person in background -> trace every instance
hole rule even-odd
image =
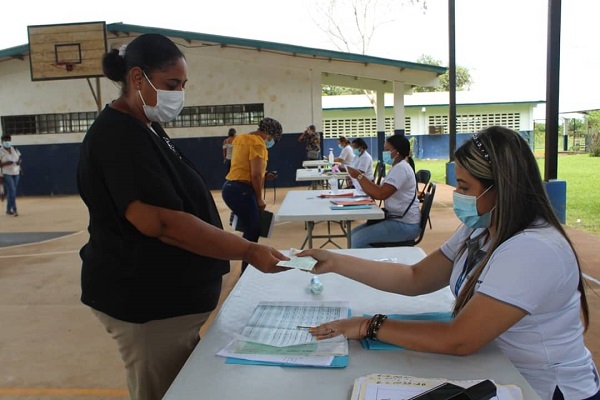
[[[345,170],[346,166],[351,165],[352,162],[355,156],[354,155],[352,147],[349,140],[343,136],[338,137],[338,147],[341,151],[339,156],[334,159],[334,161],[342,163],[341,164],[340,170]]]
[[[319,160],[320,158],[321,147],[320,140],[320,135],[316,131],[314,125],[311,125],[299,136],[298,141],[305,142],[305,145],[307,154],[306,156],[307,160]]]
[[[350,165],[354,169],[358,171],[366,178],[372,182],[374,178],[373,161],[371,155],[367,152],[368,144],[362,138],[354,139],[351,144],[354,157]],[[349,175],[348,179],[351,179],[351,185],[355,188],[359,195],[364,193],[359,181]]]
[[[229,260],[245,260],[264,272],[280,272],[277,262],[289,259],[273,248],[253,243],[223,229],[215,202],[200,171],[174,145],[159,123],[174,120],[184,106],[184,88],[187,81],[187,62],[181,50],[167,37],[157,34],[142,34],[120,50],[114,49],[104,55],[102,62],[105,77],[121,85],[121,95],[104,108],[87,132],[82,143],[77,174],[78,190],[89,212],[89,240],[82,248],[81,302],[88,305],[117,344],[126,369],[129,394],[132,400],[160,400],[200,339],[199,330],[219,302],[223,276],[230,271]]]
[[[268,159],[268,151],[280,138],[282,134],[282,127],[279,122],[271,118],[266,117],[259,122],[258,129],[250,133],[236,136],[233,142],[235,150],[231,162],[231,169],[222,188],[222,197],[225,203],[238,218],[244,229],[243,236],[246,240],[257,243],[260,235],[260,212],[265,209],[266,205],[262,194]],[[244,272],[248,264],[245,260],[242,264],[242,273]]]
[[[6,134],[1,137],[2,145],[0,148],[0,168],[2,171],[4,191],[3,196],[5,195],[7,200],[6,207],[6,214],[15,217],[19,215],[17,211],[16,200],[17,189],[21,172],[21,155],[18,149],[11,144],[12,136]]]
[[[222,148],[223,150],[223,161],[226,166],[226,173],[228,173],[230,169],[233,147],[233,141],[236,135],[236,131],[234,128],[230,128],[228,132],[228,136],[223,142]]]
[[[451,322],[404,321],[387,319],[383,314],[370,318],[358,317],[324,324],[312,330],[313,334],[323,338],[342,334],[351,339],[367,337],[417,351],[469,356],[493,341],[513,363],[541,398],[545,400],[582,399],[600,399],[599,375],[590,352],[585,346],[583,334],[589,323],[589,312],[581,269],[577,255],[547,196],[535,158],[528,144],[518,133],[503,127],[492,126],[482,131],[465,142],[455,153],[455,174],[457,185],[454,194],[454,211],[463,224],[441,247],[413,266],[370,261],[319,250],[305,250],[300,256],[312,256],[319,261],[311,273],[335,272],[378,289],[403,295],[414,296],[430,293],[449,286],[456,299],[453,312],[454,318]]]
[[[410,152],[410,144],[406,136],[398,134],[388,137],[385,142],[383,154],[383,161],[392,167],[387,174],[381,185],[371,181],[356,169],[348,166],[347,171],[351,177],[357,180],[362,189],[367,195],[376,200],[384,200],[385,219],[369,221],[352,229],[352,248],[368,248],[372,242],[391,241],[402,241],[414,239],[419,235],[420,227],[419,228],[420,216],[419,202],[416,198],[417,188],[415,174],[407,160]]]

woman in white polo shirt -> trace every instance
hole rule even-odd
[[[402,241],[414,239],[418,236],[419,232],[420,213],[419,202],[416,198],[416,180],[414,171],[408,161],[410,150],[410,143],[404,135],[394,135],[386,139],[383,154],[383,161],[392,167],[382,183],[378,185],[367,178],[358,170],[348,167],[347,171],[352,178],[356,179],[364,192],[375,200],[383,200],[386,213],[385,219],[370,221],[356,227],[351,231],[352,248],[364,248],[371,247],[370,243],[385,241]]]
[[[589,323],[589,313],[581,270],[576,253],[547,196],[535,158],[528,144],[518,133],[503,127],[489,127],[466,141],[455,153],[455,173],[457,185],[454,195],[454,210],[462,224],[446,243],[413,266],[370,261],[319,250],[303,251],[300,256],[311,255],[320,261],[311,273],[335,272],[381,290],[411,296],[426,294],[449,286],[456,299],[453,312],[454,318],[449,322],[392,320],[380,314],[372,318],[359,317],[327,323],[312,330],[313,334],[323,339],[342,334],[351,339],[367,337],[418,351],[456,355],[474,354],[492,341],[500,348],[543,400],[600,400],[600,379],[590,351],[586,348],[583,335]]]

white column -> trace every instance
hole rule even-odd
[[[394,81],[394,97],[394,104],[393,108],[394,112],[394,134],[405,134],[405,120],[404,97],[404,82]]]

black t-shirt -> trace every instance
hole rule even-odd
[[[89,241],[80,251],[82,262],[82,302],[117,319],[137,323],[183,315],[211,311],[216,307],[221,289],[222,276],[229,271],[229,262],[201,256],[143,235],[125,219],[126,208],[133,201],[138,200],[151,205],[190,213],[215,226],[222,228],[221,220],[211,194],[203,178],[187,160],[164,140],[169,138],[159,124],[153,123],[154,132],[135,118],[107,106],[92,125],[83,140],[78,169],[78,186],[80,194],[89,211]]]

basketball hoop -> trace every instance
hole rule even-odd
[[[64,67],[67,72],[72,72],[74,69],[74,64],[76,63],[66,62],[58,62],[54,64],[54,65],[60,68],[62,68]]]

